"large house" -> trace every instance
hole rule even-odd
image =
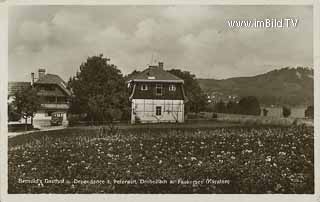
[[[37,128],[45,127],[50,125],[51,116],[53,112],[59,113],[59,115],[63,116],[63,124],[67,125],[67,112],[69,108],[69,99],[71,95],[71,91],[67,89],[66,84],[58,75],[52,74],[46,74],[46,69],[38,69],[38,78],[35,78],[34,73],[31,73],[31,82],[8,82],[8,103],[10,103],[14,100],[14,96],[16,92],[22,91],[26,89],[31,86],[37,89],[37,93],[39,97],[41,105],[39,110],[35,113],[33,121],[34,126]],[[32,120],[28,120],[29,124]],[[21,120],[22,121],[24,124],[24,120]]]
[[[150,66],[143,71],[133,75],[128,81],[128,86],[131,90],[131,94],[129,98],[131,102],[131,123],[146,123],[169,122],[184,122],[184,105],[186,98],[183,87],[184,81],[181,79],[163,69],[163,63],[160,61],[158,65]]]
[[[33,73],[31,73],[32,77],[31,85],[35,87],[37,90],[41,105],[40,109],[37,112],[34,117],[34,125],[40,127],[46,126],[50,125],[51,116],[53,112],[59,112],[63,117],[63,124],[67,124],[67,112],[69,108],[69,99],[72,93],[67,88],[66,83],[58,75],[52,74],[46,74],[46,69],[38,69],[38,77],[36,80]]]

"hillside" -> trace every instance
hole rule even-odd
[[[258,97],[261,104],[270,105],[284,105],[284,104],[293,106],[296,105],[306,105],[313,104],[313,69],[297,67],[299,68],[285,68],[268,72],[260,75],[249,77],[238,77],[220,80],[212,79],[198,79],[200,85],[204,92],[211,94],[218,92],[227,95],[236,95],[241,97],[250,95]]]

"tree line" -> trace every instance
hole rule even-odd
[[[260,115],[267,116],[269,111],[265,108],[261,108],[259,102],[257,98],[253,96],[246,96],[242,98],[241,98],[239,102],[230,101],[226,103],[221,100],[212,106],[207,105],[206,111],[209,111],[219,113],[239,114],[248,115]],[[305,109],[304,113],[304,117],[309,118],[314,118],[314,106],[310,105]],[[291,108],[287,106],[282,106],[282,116],[285,117],[289,117],[291,114]]]

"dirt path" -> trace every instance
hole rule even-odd
[[[39,130],[21,131],[23,132],[8,132],[8,136],[9,138],[14,137],[21,135],[23,135],[31,133],[41,132],[46,131],[59,130],[67,128],[66,126],[51,126],[53,127],[49,127],[43,128]]]

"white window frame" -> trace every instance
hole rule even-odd
[[[162,114],[162,106],[156,106],[156,116],[161,116]],[[159,108],[160,110],[161,111],[158,110]],[[158,114],[158,112],[159,112],[159,113]]]
[[[158,96],[162,96],[163,94],[163,88],[162,84],[156,84],[156,95]],[[161,93],[158,93],[158,89],[161,89]]]
[[[169,91],[176,91],[176,85],[172,84],[170,84],[169,87]]]
[[[148,85],[146,84],[142,84],[141,87],[141,91],[147,91],[148,89]]]

